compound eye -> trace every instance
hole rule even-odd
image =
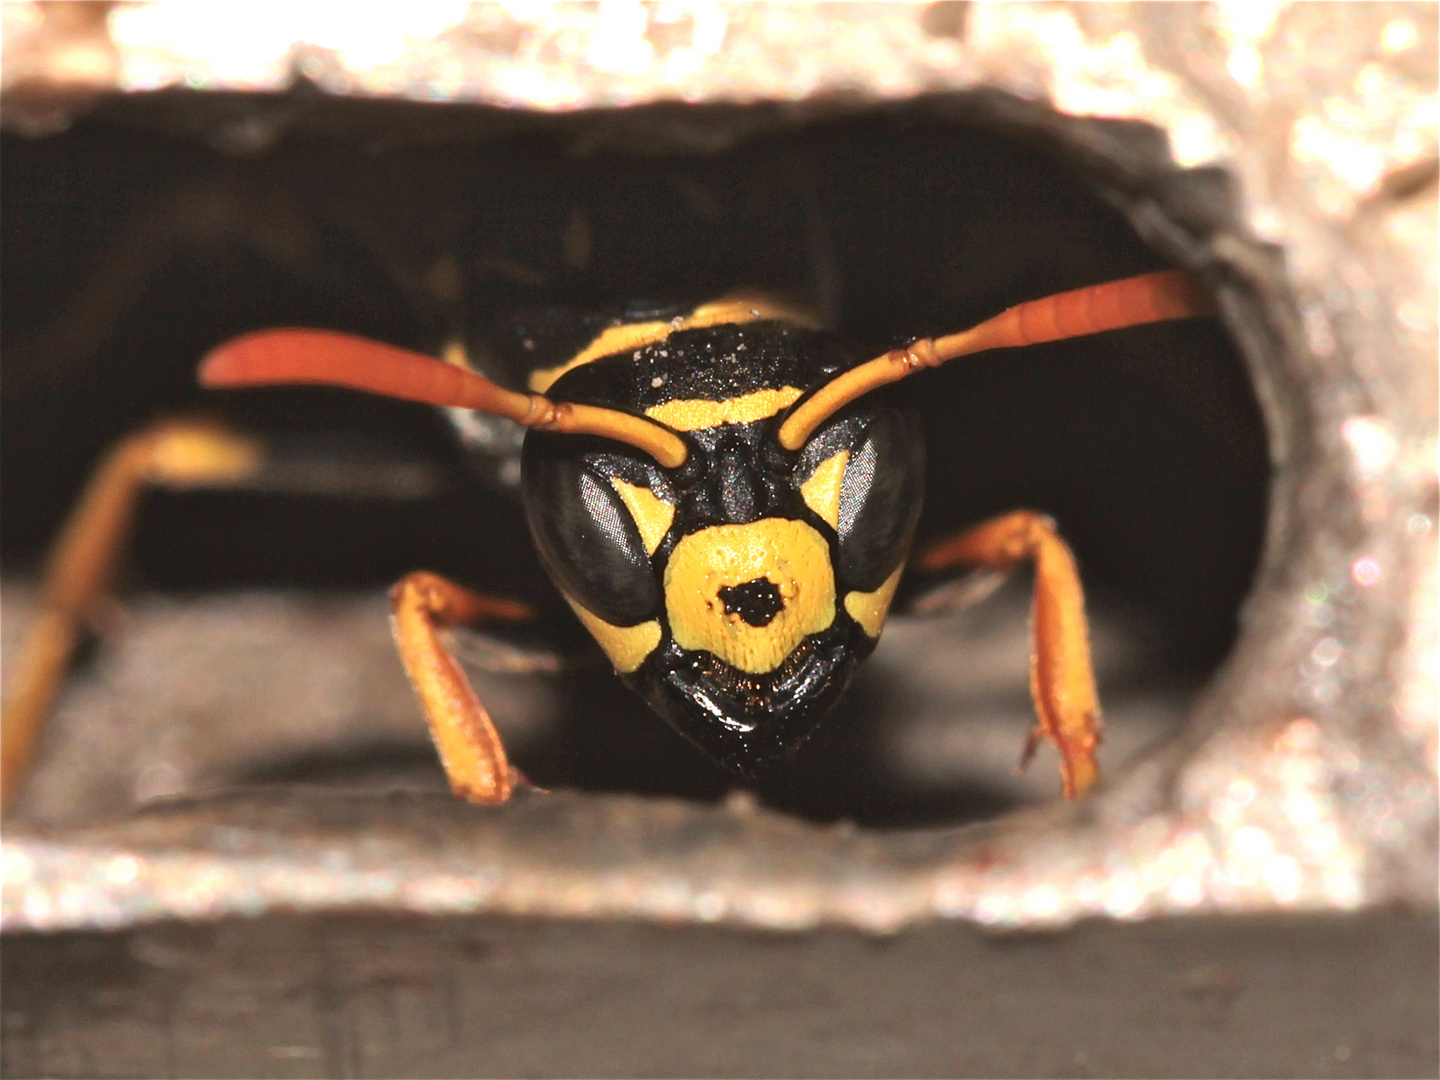
[[[859,445],[852,453],[841,483],[838,528],[840,552],[839,569],[842,580],[859,591],[878,589],[906,557],[922,507],[924,491],[924,445],[921,425],[916,414],[886,409],[867,426]]]
[[[802,456],[802,472],[810,474],[801,487],[802,496],[815,512],[835,528],[839,542],[838,574],[846,587],[866,592],[879,588],[906,557],[923,502],[924,480],[924,444],[919,419],[911,413],[879,408],[851,418],[817,434]]]
[[[563,592],[600,619],[618,626],[630,626],[655,617],[661,597],[645,537],[612,478],[575,455],[536,449],[531,443],[553,439],[528,439],[522,461],[524,506],[529,526],[544,565]]]

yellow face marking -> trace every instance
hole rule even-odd
[[[670,556],[664,578],[666,609],[672,635],[680,648],[708,651],[739,670],[757,674],[773,671],[806,636],[826,630],[835,618],[834,580],[826,540],[805,522],[770,517],[749,524],[713,526],[682,538]],[[779,591],[786,606],[764,627],[750,626],[737,614],[727,615],[718,591],[762,578],[768,579]]]
[[[611,478],[612,485],[621,498],[639,530],[649,554],[654,555],[674,519],[675,507],[661,500],[648,488],[630,484],[616,478]]]
[[[530,390],[543,395],[557,379],[571,370],[604,356],[633,351],[664,340],[676,331],[729,324],[740,324],[762,320],[783,320],[802,327],[817,328],[819,323],[812,313],[759,294],[736,293],[697,307],[690,315],[673,320],[638,323],[607,328],[571,359],[558,366],[533,372],[529,378]]]
[[[842,449],[821,462],[809,479],[802,484],[800,489],[802,497],[807,506],[832,527],[838,530],[839,509],[843,476],[850,454],[849,449]]]
[[[869,637],[876,638],[880,636],[892,600],[904,567],[902,563],[879,588],[871,592],[852,591],[844,597],[845,609]]]
[[[698,399],[675,400],[647,409],[646,416],[679,431],[689,431],[718,426],[722,424],[751,422],[773,416],[794,402],[803,393],[800,389],[788,386],[778,389],[767,389],[721,401]]]
[[[636,670],[660,643],[662,632],[658,620],[652,620],[629,627],[622,627],[606,622],[587,610],[566,594],[565,599],[600,646],[618,672],[627,674]]]

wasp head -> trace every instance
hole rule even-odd
[[[874,405],[854,406],[820,427],[798,451],[786,451],[776,436],[788,408],[845,366],[828,337],[808,330],[728,327],[673,335],[660,345],[579,367],[555,383],[551,396],[634,410],[682,435],[689,451],[682,467],[669,469],[613,441],[534,432],[527,436],[522,465],[526,513],[543,564],[625,681],[684,736],[730,770],[750,777],[795,755],[876,644],[908,551],[923,495],[923,448],[918,421],[909,413]]]

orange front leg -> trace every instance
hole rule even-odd
[[[54,545],[43,574],[37,612],[15,665],[10,687],[0,710],[0,806],[9,806],[28,770],[41,728],[59,690],[72,655],[88,624],[105,603],[142,493],[148,487],[211,487],[245,483],[260,467],[265,453],[259,443],[209,423],[171,420],[121,440],[100,462]]]
[[[1026,559],[1033,559],[1036,573],[1032,619],[1031,690],[1039,721],[1028,740],[1020,766],[1027,764],[1040,737],[1048,738],[1060,753],[1064,796],[1072,799],[1084,794],[1099,776],[1094,754],[1101,737],[1101,715],[1089,650],[1083,592],[1073,556],[1049,517],[1028,510],[1002,516],[928,548],[918,562],[924,570],[937,570],[960,565],[1007,571]]]
[[[521,620],[531,617],[531,609],[517,602],[478,595],[434,574],[421,571],[406,575],[392,590],[392,628],[404,668],[426,714],[437,750],[454,794],[476,804],[499,804],[508,801],[515,785],[525,781],[521,773],[510,766],[500,738],[488,714],[444,640],[446,629],[487,619]]]

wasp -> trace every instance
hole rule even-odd
[[[1082,585],[1074,558],[1051,518],[1027,509],[1001,516],[910,556],[924,488],[925,444],[916,415],[885,403],[884,386],[964,356],[1214,313],[1209,299],[1184,272],[1166,270],[1023,302],[968,330],[864,357],[800,308],[763,295],[739,292],[696,306],[632,305],[583,317],[542,314],[513,320],[483,373],[462,341],[437,357],[333,331],[281,329],[253,332],[220,345],[200,363],[199,382],[212,389],[300,384],[336,386],[442,407],[472,442],[477,420],[525,431],[519,462],[522,506],[541,564],[623,681],[679,733],[730,772],[750,779],[794,757],[875,647],[907,564],[929,572],[961,567],[1000,572],[1033,562],[1031,688],[1037,719],[1023,752],[1022,765],[1045,739],[1059,750],[1063,795],[1078,798],[1096,781],[1101,714],[1089,653]],[[98,471],[52,555],[38,621],[5,714],[5,792],[11,790],[88,606],[102,590],[139,484],[155,478],[229,480],[256,469],[257,447],[211,429],[177,423],[122,443]],[[392,590],[394,638],[454,793],[476,804],[503,804],[526,778],[509,763],[501,738],[447,643],[449,629],[486,620],[526,618],[529,608],[513,600],[477,594],[434,573],[409,573]]]

